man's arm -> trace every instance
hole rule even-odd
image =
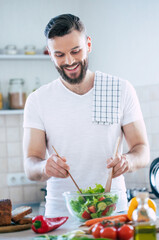
[[[31,180],[40,181],[44,181],[48,180],[51,176],[64,178],[68,176],[68,174],[67,170],[69,170],[69,166],[66,163],[66,159],[64,158],[60,159],[54,154],[52,154],[49,158],[45,160],[46,148],[46,136],[44,131],[37,129],[29,128],[25,128],[24,131],[23,143],[24,163],[24,167],[27,177]]]
[[[130,163],[129,170],[130,171],[134,171],[140,168],[144,167],[149,163],[150,159],[150,152],[145,125],[143,120],[139,121],[136,121],[136,122],[125,125],[123,128],[124,135],[127,142],[130,150],[129,151],[126,155],[127,155]]]
[[[121,156],[117,156],[114,160],[110,159],[108,159],[108,163],[107,168],[113,167],[113,177],[117,177],[126,172],[131,172],[143,167],[144,167],[149,163],[150,157],[150,152],[145,125],[143,120],[139,120],[141,121],[136,121],[127,125],[123,126],[123,132],[126,140],[130,149],[128,153],[124,154]]]

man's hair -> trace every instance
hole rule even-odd
[[[75,16],[71,14],[64,14],[57,16],[51,19],[47,25],[45,29],[44,33],[46,37],[46,38],[50,39],[55,37],[56,36],[63,36],[67,34],[68,34],[74,30],[76,30],[80,32],[85,32],[85,28],[79,17]]]

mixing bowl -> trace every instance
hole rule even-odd
[[[83,194],[76,192],[64,192],[63,195],[65,198],[66,204],[69,211],[72,216],[74,216],[82,221],[83,221],[94,218],[107,216],[114,215],[116,211],[116,205],[118,201],[118,192],[104,193],[89,193]]]

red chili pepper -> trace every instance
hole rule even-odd
[[[68,219],[68,217],[63,217],[51,218],[47,218],[41,215],[37,216],[32,218],[32,230],[37,233],[46,233],[55,229],[56,229],[66,222]]]

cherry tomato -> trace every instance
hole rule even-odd
[[[100,238],[100,230],[104,228],[102,224],[100,223],[96,223],[92,229],[92,234],[94,237],[95,238]]]
[[[127,240],[131,239],[134,235],[134,230],[133,226],[132,226],[128,224],[124,224],[124,225],[118,228],[117,233],[118,238],[123,240]]]
[[[103,197],[100,197],[99,200],[100,201],[106,200],[105,199],[104,195]]]
[[[86,211],[84,211],[82,215],[82,218],[89,220],[91,217],[90,213],[89,213]]]
[[[100,230],[100,237],[103,238],[109,238],[113,240],[115,240],[117,237],[117,231],[115,227],[107,227]]]
[[[96,209],[95,206],[91,205],[93,206],[88,207],[88,210],[92,213],[96,213]]]

